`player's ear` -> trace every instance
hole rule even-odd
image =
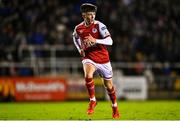
[[[85,18],[85,13],[82,13],[82,18]]]
[[[96,16],[96,13],[94,13],[93,16],[94,20]]]

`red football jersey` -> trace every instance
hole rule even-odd
[[[91,25],[87,27],[84,22],[83,22],[76,26],[75,31],[76,35],[80,40],[80,48],[84,49],[85,55],[86,56],[81,59],[90,59],[97,63],[105,63],[109,62],[109,55],[106,45],[100,44],[95,44],[91,46],[90,47],[86,45],[84,40],[86,36],[89,36],[87,35],[91,34],[91,36],[97,39],[102,39],[107,37],[110,36],[109,32],[104,24],[98,21],[95,21],[95,22],[91,24]]]

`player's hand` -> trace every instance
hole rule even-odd
[[[86,48],[87,47],[91,47],[95,45],[96,43],[96,39],[89,34],[90,35],[86,36],[84,41],[85,41]]]
[[[80,50],[80,55],[83,57],[85,57],[85,53],[83,49]]]
[[[89,43],[88,42],[96,43],[96,39],[95,38],[90,35],[92,34],[89,34],[89,35],[85,37],[85,42]]]

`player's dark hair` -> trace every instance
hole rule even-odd
[[[80,10],[82,13],[85,12],[97,12],[97,6],[94,5],[90,3],[83,3],[80,8]]]

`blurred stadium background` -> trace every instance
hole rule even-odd
[[[82,21],[79,8],[81,3],[88,2],[94,3],[98,6],[97,19],[103,22],[107,27],[112,35],[114,43],[109,49],[114,73],[114,81],[117,91],[118,99],[129,100],[157,100],[161,99],[172,100],[180,100],[180,13],[180,0],[115,0],[111,1],[99,0],[82,0],[78,1],[74,0],[25,0],[0,0],[0,102],[17,101],[57,101],[80,100],[88,99],[86,90],[84,84],[82,66],[78,52],[75,47],[72,40],[72,33],[75,26]],[[96,88],[97,98],[103,100],[107,99],[104,88],[100,79],[97,75],[95,80]]]

